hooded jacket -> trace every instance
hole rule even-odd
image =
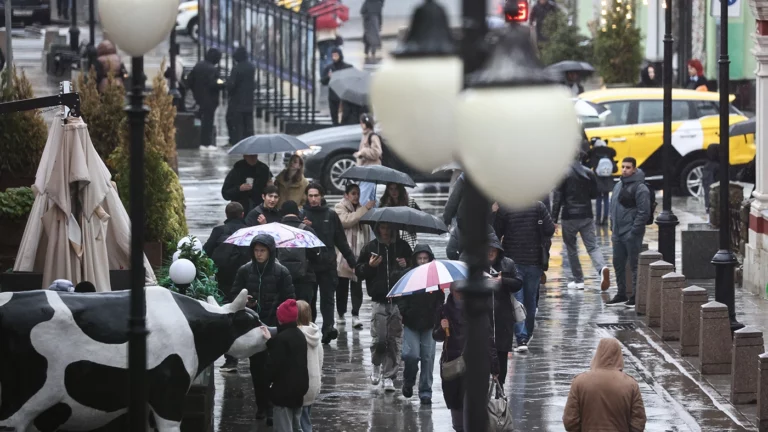
[[[306,339],[307,347],[307,366],[309,382],[308,390],[304,396],[303,406],[312,405],[320,391],[323,361],[323,348],[321,342],[322,333],[320,328],[314,323],[310,322],[308,326],[299,326],[299,330],[303,332]]]
[[[369,227],[359,223],[361,218],[369,211],[365,206],[358,205],[356,208],[348,199],[343,199],[335,205],[334,210],[337,214],[344,230],[347,241],[354,255],[358,257],[364,246],[370,242],[370,231]],[[337,272],[339,277],[347,278],[357,282],[357,277],[355,274],[354,266],[349,266],[341,253],[337,249]]]
[[[436,309],[440,307],[444,302],[444,293],[439,289],[435,291],[427,293],[418,293],[401,297],[396,301],[401,314],[403,324],[410,329],[420,332],[429,331],[433,328],[433,319]],[[417,255],[422,252],[426,252],[429,256],[429,262],[434,261],[434,255],[429,245],[423,244],[417,244],[414,249],[412,257],[412,264],[413,268],[417,267],[416,260]]]
[[[254,108],[255,72],[255,65],[248,60],[248,55],[245,47],[239,46],[233,54],[233,59],[235,63],[231,71],[226,85],[229,99],[227,110],[233,112],[253,112]]]
[[[338,215],[324,204],[316,207],[311,207],[308,202],[304,207],[305,217],[312,223],[312,227],[315,231],[318,237],[326,246],[320,249],[318,260],[314,267],[314,271],[327,271],[336,269],[336,249],[340,252],[350,267],[355,267],[355,257],[347,241],[344,230]]]
[[[496,260],[490,264],[490,273],[501,273],[501,283],[499,289],[492,294],[494,308],[491,317],[491,322],[494,329],[494,336],[495,346],[498,351],[507,352],[511,351],[513,346],[515,319],[512,295],[522,289],[522,281],[518,274],[515,263],[511,258],[505,257],[503,247],[495,234],[489,234],[489,246],[499,251]]]
[[[249,227],[259,225],[258,219],[260,215],[264,214],[267,223],[271,223],[280,222],[282,218],[278,206],[271,208],[266,208],[263,202],[247,213],[245,220],[245,224]]]
[[[654,66],[650,65],[645,67],[641,71],[641,78],[638,87],[645,87],[649,88],[656,87],[660,87],[661,85],[660,81],[657,74],[651,80],[648,69]],[[654,70],[656,72],[655,67]]]
[[[269,393],[271,402],[276,406],[292,408],[299,408],[303,406],[304,397],[309,388],[308,363],[308,347],[305,335],[297,326],[296,322],[277,325],[277,335],[267,341],[269,356],[266,371],[269,377],[270,387]]]
[[[274,239],[270,236],[265,234],[261,234],[254,237],[250,244],[251,252],[258,243],[269,248],[269,260],[263,264],[259,264],[252,255],[252,261],[244,265],[238,269],[232,289],[233,294],[239,293],[244,288],[248,290],[249,294],[257,304],[254,309],[259,315],[261,322],[268,326],[277,326],[276,310],[279,305],[284,301],[290,298],[295,298],[294,286],[289,271],[276,260],[276,247]]]
[[[593,218],[592,205],[592,199],[597,198],[598,192],[596,175],[589,169],[583,166],[578,161],[571,164],[565,178],[554,192],[554,198],[552,216],[554,223],[557,223],[562,211],[562,220],[589,219]]]
[[[555,228],[549,212],[544,204],[540,201],[526,209],[513,211],[501,207],[495,215],[494,227],[496,235],[503,238],[503,248],[506,256],[512,258],[517,265],[542,265],[542,250],[544,242],[549,242],[554,234]]]
[[[210,48],[205,55],[205,58],[197,63],[187,77],[186,83],[188,88],[192,91],[194,98],[201,110],[215,110],[219,103],[219,92],[223,85],[218,84],[219,74],[218,66],[221,59],[221,55],[220,51],[214,48]]]
[[[339,55],[339,60],[332,63],[324,68],[322,72],[320,81],[322,85],[327,86],[329,85],[332,73],[336,71],[354,67],[353,66],[345,62],[343,52],[340,48],[337,47],[331,50],[331,54],[335,53]],[[330,101],[340,101],[339,97],[330,87],[328,90],[328,97]]]
[[[400,267],[397,262],[397,258],[411,259],[413,253],[408,243],[398,237],[396,233],[392,233],[393,243],[387,244],[381,243],[377,237],[363,248],[357,261],[356,270],[356,276],[365,280],[367,293],[375,303],[388,303],[387,295],[390,290],[408,269]],[[382,257],[382,261],[378,267],[370,267],[369,261],[373,252]]]
[[[646,417],[643,401],[638,384],[633,378],[623,372],[623,358],[619,341],[613,338],[605,338],[600,340],[589,371],[578,375],[573,379],[562,419],[567,432],[609,432],[622,431],[639,432],[645,429]]]
[[[231,171],[227,174],[222,187],[222,197],[226,200],[239,202],[243,207],[247,215],[251,210],[263,202],[262,191],[272,177],[271,171],[265,163],[258,161],[255,165],[251,165],[243,159],[236,162]],[[240,186],[246,183],[246,178],[254,178],[253,188],[249,191],[240,191]]]
[[[613,237],[626,239],[628,237],[635,239],[644,237],[646,227],[646,222],[649,216],[650,210],[650,190],[644,185],[645,175],[641,170],[637,170],[633,175],[621,178],[614,188],[610,203],[610,219]],[[626,187],[625,195],[629,192],[634,191],[635,207],[626,207],[620,203],[621,192]]]

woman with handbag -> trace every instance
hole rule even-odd
[[[465,318],[463,312],[463,299],[461,293],[452,291],[447,298],[446,303],[437,309],[433,331],[433,336],[436,341],[443,342],[442,352],[440,363],[443,394],[446,404],[450,411],[454,431],[463,432],[464,428],[463,412],[464,386],[463,380],[464,368],[463,352],[465,344],[466,329]],[[491,373],[494,377],[498,377],[499,367],[495,345],[489,319],[488,330],[488,342],[489,358],[491,362]]]

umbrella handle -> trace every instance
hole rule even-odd
[[[446,337],[450,337],[450,330],[449,328],[445,328]]]

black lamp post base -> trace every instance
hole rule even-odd
[[[679,223],[677,216],[671,210],[663,210],[657,217],[655,221],[656,225],[659,227],[658,242],[659,251],[662,255],[664,260],[669,263],[675,265],[675,247],[676,237],[675,228]]]
[[[738,263],[736,256],[733,252],[727,249],[720,249],[714,256],[711,262],[715,267],[716,271],[715,282],[715,301],[724,304],[728,307],[731,330],[735,331],[745,326],[736,320],[735,309],[735,268]]]
[[[79,48],[79,39],[80,31],[78,27],[76,26],[72,26],[69,28],[70,40],[70,47],[73,51],[77,52]]]

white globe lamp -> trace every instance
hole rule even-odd
[[[558,184],[576,155],[581,136],[572,99],[565,87],[553,82],[554,77],[548,75],[541,67],[533,51],[527,28],[515,26],[496,32],[491,54],[485,66],[470,77],[470,87],[460,95],[455,106],[456,133],[458,146],[457,153],[465,171],[480,190],[491,199],[511,208],[525,208],[545,196]]]
[[[193,243],[193,250],[198,251],[202,251],[202,249],[203,245],[201,241],[195,237],[190,236],[186,236],[179,240],[177,244],[177,249],[181,249],[181,247],[187,244],[192,243]]]
[[[427,0],[414,12],[406,40],[392,53],[393,59],[386,59],[371,79],[371,100],[374,114],[389,148],[410,165],[424,172],[429,172],[452,161],[455,144],[454,123],[454,103],[462,82],[462,64],[456,53],[455,44],[444,9],[433,0]]]
[[[127,53],[132,57],[141,57],[154,48],[169,35],[175,24],[178,11],[178,0],[99,0],[98,7],[101,25],[110,38],[119,48]]]
[[[181,251],[179,250],[178,250],[173,254],[172,258],[172,262],[176,262],[179,259]]]
[[[169,275],[174,284],[179,285],[187,285],[192,283],[196,277],[197,271],[193,263],[189,260],[182,258],[173,262],[169,269]]]

